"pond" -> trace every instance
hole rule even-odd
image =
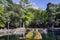
[[[42,40],[60,40],[60,29],[58,30],[54,29],[54,30],[51,29],[47,31],[47,34],[45,33],[40,34],[42,35]],[[22,35],[5,35],[7,36],[0,37],[0,40],[24,40],[19,38],[24,36]],[[29,33],[30,32],[29,36],[32,32],[31,30],[27,30],[26,32],[27,32],[25,35]],[[38,31],[41,32],[41,29]],[[27,38],[26,40],[28,40]],[[29,38],[29,40],[30,40],[30,39]]]
[[[50,32],[49,34],[42,34],[42,40],[60,40],[60,35],[54,35],[54,38],[53,36]],[[9,40],[21,40],[23,39],[20,39],[20,35],[9,35]],[[8,36],[2,36],[4,37],[0,37],[0,40],[8,40]]]
[[[15,40],[19,40],[19,35],[9,35],[9,37],[7,36],[0,37],[0,40]],[[9,38],[10,39],[8,39],[8,38]]]

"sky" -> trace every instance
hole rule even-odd
[[[29,0],[29,2],[35,5],[41,9],[44,10],[46,9],[48,3],[50,2],[54,4],[59,4],[60,2],[60,0]],[[20,1],[18,0],[13,0],[14,3],[18,3]]]

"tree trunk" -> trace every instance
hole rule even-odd
[[[25,28],[25,25],[23,21],[23,28]]]

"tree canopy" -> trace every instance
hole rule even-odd
[[[60,24],[60,4],[53,4],[53,3],[48,3],[47,6],[46,10],[37,9],[37,10],[33,8],[29,8],[29,5],[26,4],[29,4],[28,0],[20,0],[20,3],[19,4],[13,3],[13,1],[12,0],[5,0],[3,1],[3,0],[0,0],[0,27],[3,27],[4,28],[4,27],[7,27],[7,24],[9,22],[9,27],[39,27],[40,28],[40,27],[52,27],[53,26],[53,27],[56,27],[56,26],[59,27]],[[27,5],[27,6],[24,5]],[[27,7],[28,6],[28,8]],[[31,6],[31,5],[30,5]],[[25,8],[26,7],[26,8]]]

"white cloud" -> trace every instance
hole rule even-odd
[[[32,7],[36,9],[38,9],[40,8],[36,5],[38,4],[32,3]]]
[[[39,9],[39,8],[35,3],[31,3],[26,5],[31,5],[26,8],[28,8]]]
[[[19,4],[19,2],[15,3],[18,4]]]

